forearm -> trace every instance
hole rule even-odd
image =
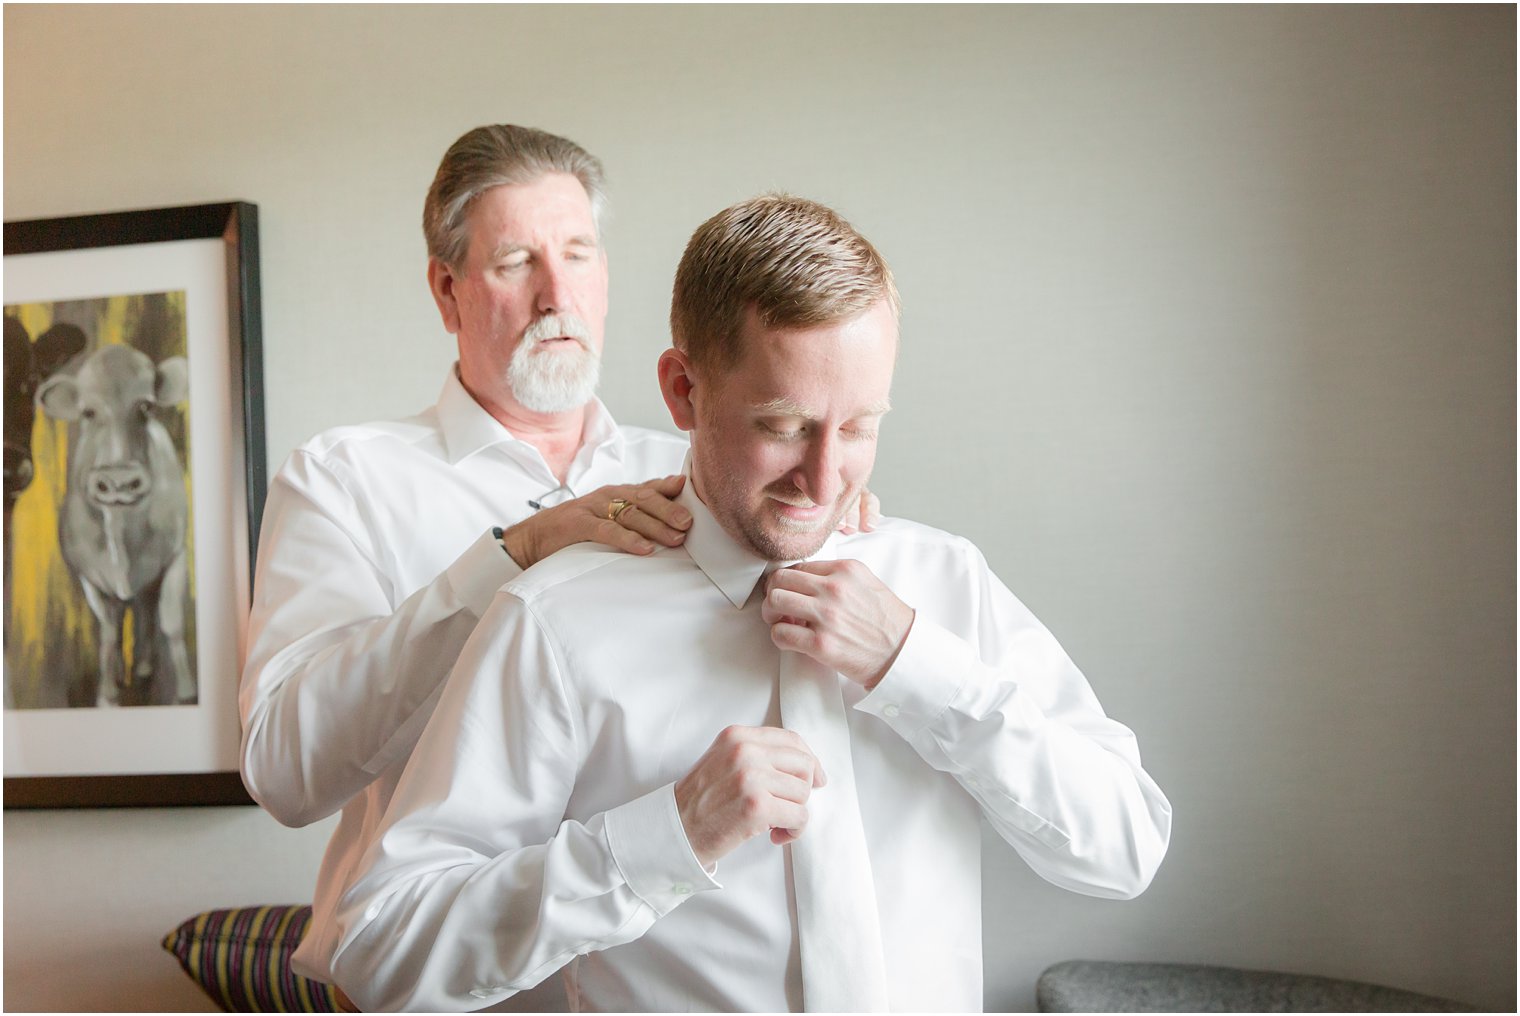
[[[245,675],[243,770],[251,794],[281,822],[299,827],[335,812],[388,765],[408,752],[426,721],[438,689],[479,617],[459,598],[445,576],[406,599],[396,611],[297,639],[269,657],[251,655]]]
[[[538,984],[576,956],[633,941],[698,889],[715,887],[685,850],[651,865],[649,858],[680,831],[669,786],[583,823],[564,821],[546,843],[511,847],[491,856],[481,852],[472,836],[458,837],[431,815],[426,825],[407,821],[392,827],[372,854],[366,873],[345,896],[339,911],[340,941],[332,963],[335,980],[365,1011],[455,1011],[492,1005]]]
[[[338,908],[339,941],[332,966],[338,983],[364,1008],[477,1009],[539,982],[575,955],[630,941],[696,890],[717,887],[690,851],[670,784],[600,813],[566,817],[583,759],[577,733],[581,720],[558,677],[552,647],[515,600],[503,592],[468,641],[408,765],[377,835]]]
[[[1024,660],[1014,653],[995,666],[984,663],[970,644],[920,617],[894,668],[859,707],[887,721],[932,767],[952,775],[978,803],[989,822],[1041,876],[1061,887],[1099,897],[1130,898],[1146,888],[1164,856],[1170,833],[1170,804],[1141,765],[1132,732],[1104,715],[1081,676],[1046,634],[1026,640]]]
[[[261,551],[241,697],[243,777],[255,799],[283,823],[301,826],[337,811],[383,769],[406,754],[418,736],[441,685],[496,587],[518,569],[486,533],[431,582],[395,603],[394,579],[376,564],[364,541],[299,494],[277,483],[270,495],[271,522]]]

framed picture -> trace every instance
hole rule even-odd
[[[4,223],[5,424],[4,805],[8,808],[251,804],[240,778],[237,692],[265,478],[257,208],[238,202]]]

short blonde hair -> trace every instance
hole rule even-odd
[[[835,211],[815,201],[784,194],[768,194],[733,205],[701,224],[688,243],[676,273],[670,316],[673,345],[688,356],[699,375],[734,366],[742,358],[741,333],[747,309],[753,308],[765,327],[806,327],[852,318],[886,298],[896,315],[900,304],[890,268],[875,247]]]
[[[469,244],[467,215],[476,198],[496,186],[531,183],[554,172],[575,175],[587,193],[598,235],[606,202],[604,171],[600,161],[571,140],[533,128],[503,124],[477,127],[458,138],[445,153],[426,198],[423,215],[423,228],[429,255],[455,268],[463,263]]]

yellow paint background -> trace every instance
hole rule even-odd
[[[10,625],[5,651],[6,708],[46,708],[63,706],[61,688],[76,675],[98,671],[97,623],[75,579],[62,558],[58,538],[58,522],[67,484],[68,421],[56,420],[38,408],[34,422],[32,448],[34,477],[16,502],[11,519],[12,559]],[[172,409],[180,419],[170,430],[184,437],[174,442],[182,465],[189,509],[186,530],[189,594],[185,607],[186,645],[193,673],[196,669],[193,483],[189,466],[188,402]],[[127,344],[127,327],[149,294],[104,297],[91,303],[98,305],[94,329],[80,322],[90,342],[83,356],[107,344]],[[151,359],[188,354],[185,330],[185,292],[162,293],[178,326],[170,341],[149,353]],[[6,305],[5,314],[17,317],[34,340],[54,324],[55,303]],[[133,647],[130,610],[123,626],[129,682]]]

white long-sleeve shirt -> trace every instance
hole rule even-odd
[[[568,997],[582,1011],[782,1011],[799,1008],[801,990],[786,852],[759,835],[704,871],[686,840],[672,789],[728,724],[778,725],[778,658],[755,591],[765,565],[726,536],[688,486],[679,499],[695,516],[684,547],[640,559],[579,545],[549,558],[504,587],[471,637],[352,888],[340,903],[335,979],[363,1008],[480,1009],[539,982],[566,964]],[[1045,879],[1082,893],[1123,899],[1143,891],[1163,857],[1170,832],[1170,805],[1141,766],[1132,732],[1106,716],[1085,680],[1050,634],[999,581],[969,542],[910,522],[886,519],[874,533],[831,537],[822,556],[859,559],[918,613],[893,668],[871,693],[845,683],[855,771],[879,907],[893,1010],[981,1010],[979,814]]]
[[[252,796],[282,823],[299,827],[343,810],[323,861],[314,900],[314,921],[293,962],[298,971],[325,980],[335,936],[332,918],[340,888],[371,836],[453,663],[499,586],[522,571],[494,538],[493,527],[509,527],[532,513],[529,500],[542,501],[560,485],[537,449],[513,436],[472,399],[451,367],[436,406],[405,420],[336,428],[295,449],[272,482],[263,518],[247,657],[240,692],[243,776]],[[686,439],[639,428],[618,428],[598,401],[589,415],[581,447],[553,504],[610,483],[639,482],[681,471]]]

